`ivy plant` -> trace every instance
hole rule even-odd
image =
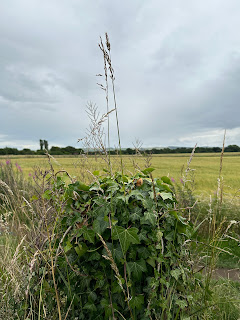
[[[149,168],[131,177],[116,172],[114,176],[106,175],[100,176],[98,171],[94,172],[95,180],[92,184],[86,185],[78,181],[67,185],[59,178],[54,187],[61,196],[61,206],[64,206],[63,213],[58,217],[55,227],[51,247],[55,255],[55,266],[54,273],[62,314],[66,314],[68,319],[182,319],[190,311],[192,298],[190,293],[192,284],[191,269],[187,261],[187,253],[186,241],[191,235],[191,227],[178,209],[171,180],[166,176],[153,179],[152,174],[153,169]],[[33,281],[42,276],[42,289],[41,298],[46,300],[48,305],[56,303],[53,298],[53,285],[52,274],[48,269],[49,263],[42,259],[42,267],[38,270],[44,270],[44,276],[37,274]],[[51,197],[48,189],[45,196]],[[46,250],[49,246],[49,242],[45,242]],[[33,290],[35,296],[41,293]],[[52,205],[57,205],[55,200]]]

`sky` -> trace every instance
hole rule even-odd
[[[85,137],[89,126],[89,119],[86,112],[88,102],[96,105],[100,114],[106,113],[106,103],[105,94],[96,83],[105,80],[95,75],[103,72],[103,57],[98,45],[100,36],[108,32],[111,44],[111,56],[115,74],[116,96],[122,147],[132,147],[138,139],[144,147],[184,146],[193,147],[196,143],[200,146],[221,146],[226,128],[226,144],[240,144],[240,110],[239,106],[240,90],[240,4],[239,0],[215,0],[207,1],[185,0],[134,0],[130,1],[94,0],[9,0],[0,2],[0,148],[9,147],[39,149],[39,139],[48,140],[50,146],[66,146],[83,147],[76,141]],[[115,115],[113,111],[109,116],[110,126],[110,144],[113,148],[118,144]],[[114,109],[113,99],[110,90],[109,108]]]

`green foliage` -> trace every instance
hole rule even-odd
[[[68,315],[68,319],[121,319],[120,314],[126,319],[160,319],[179,319],[191,310],[191,299],[190,292],[195,284],[191,277],[191,269],[186,260],[187,250],[185,241],[191,233],[192,228],[176,209],[177,205],[169,178],[153,179],[148,176],[154,169],[149,168],[133,177],[117,173],[113,176],[100,176],[99,172],[95,172],[95,182],[89,185],[78,182],[67,185],[59,178],[55,180],[53,189],[58,190],[64,207],[63,213],[58,217],[51,246],[52,251],[56,265],[54,271],[56,285],[61,304],[61,312]],[[50,262],[40,258],[40,265],[32,279],[31,285],[33,301],[38,301],[40,292],[38,282],[42,275],[43,269],[47,269],[44,275],[43,285],[49,284],[49,288],[40,293],[44,304],[48,306],[48,310],[56,310],[56,302],[53,298],[53,278],[49,268]],[[51,192],[46,191],[44,196],[47,201],[51,200]],[[49,241],[44,249],[49,250]],[[41,308],[41,304],[36,304],[35,308]],[[137,183],[141,177],[142,185]]]

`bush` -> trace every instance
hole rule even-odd
[[[89,185],[78,182],[66,185],[60,177],[55,180],[53,189],[57,189],[61,197],[61,201],[54,201],[53,193],[48,189],[43,196],[61,211],[64,202],[64,213],[57,218],[57,224],[52,236],[45,249],[53,253],[46,263],[42,260],[33,277],[31,288],[37,288],[30,293],[35,297],[33,301],[39,301],[39,295],[49,312],[56,310],[58,303],[58,312],[68,313],[68,319],[116,319],[120,318],[133,319],[174,319],[178,319],[188,312],[190,308],[192,297],[189,293],[195,284],[191,278],[191,269],[186,260],[187,255],[186,240],[190,234],[191,228],[176,208],[176,202],[172,189],[172,185],[168,176],[153,180],[151,173],[152,169],[148,168],[135,176],[131,177],[117,173],[113,177],[109,176],[102,177],[98,176],[99,172],[95,172],[95,182]],[[51,299],[55,288],[55,300]],[[54,268],[49,267],[54,259]],[[40,280],[42,285],[38,286]]]

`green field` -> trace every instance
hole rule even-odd
[[[190,165],[191,169],[194,169],[195,181],[195,189],[197,193],[203,193],[204,196],[217,190],[217,180],[219,176],[220,158],[220,154],[209,153],[211,154],[195,154]],[[71,175],[81,180],[85,180],[89,179],[89,174],[86,170],[92,171],[106,168],[106,164],[100,157],[96,158],[92,156],[87,158],[79,156],[65,157],[61,156],[57,156],[52,161],[55,170],[66,170]],[[154,174],[155,178],[164,175],[174,178],[177,183],[180,183],[182,169],[185,170],[190,156],[189,154],[169,154],[167,155],[154,155],[151,160],[151,166],[155,168]],[[240,170],[240,153],[225,153],[223,159],[222,175],[224,183],[224,192],[234,195],[240,188],[240,182],[238,174]],[[38,156],[8,156],[0,158],[0,162],[5,163],[6,159],[10,159],[14,166],[16,162],[20,165],[25,176],[34,175],[34,168],[40,167],[44,170],[48,168],[48,161],[46,157]],[[123,160],[126,174],[134,173],[134,167],[133,160],[142,170],[146,165],[146,160],[144,157],[128,156],[123,156]],[[112,156],[112,161],[114,170],[120,170],[120,158],[116,156]]]

